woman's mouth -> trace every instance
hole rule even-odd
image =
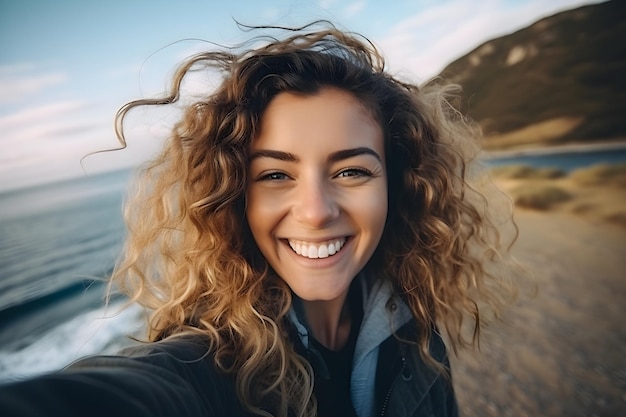
[[[297,254],[303,257],[312,259],[325,258],[332,256],[339,252],[343,247],[346,241],[346,237],[342,237],[322,242],[309,242],[298,240],[288,239],[288,242],[293,251]]]

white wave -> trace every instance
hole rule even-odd
[[[23,379],[40,374],[61,369],[81,357],[99,354],[113,354],[121,349],[134,343],[129,336],[143,338],[145,333],[145,323],[143,311],[138,305],[132,305],[116,314],[120,306],[113,304],[106,308],[102,308],[85,313],[54,328],[45,333],[35,342],[18,351],[8,351],[0,349],[0,382]]]

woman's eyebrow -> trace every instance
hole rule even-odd
[[[253,152],[250,157],[250,161],[263,157],[277,159],[282,161],[293,162],[298,162],[299,158],[295,155],[291,153],[281,151],[273,150],[265,150],[261,149],[263,150],[258,150]]]
[[[328,162],[336,162],[353,157],[361,155],[370,155],[376,158],[379,162],[383,163],[379,154],[372,149],[367,147],[358,147],[338,151],[331,153],[328,158]],[[296,155],[288,152],[266,149],[262,149],[253,152],[250,157],[250,161],[263,157],[275,159],[288,162],[299,162],[300,160]]]
[[[359,147],[355,148],[341,150],[330,154],[328,158],[329,162],[336,162],[353,157],[361,155],[370,155],[376,158],[380,162],[382,163],[382,159],[378,153],[372,149],[367,147]]]

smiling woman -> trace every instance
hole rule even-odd
[[[309,322],[323,321],[338,324],[341,310],[344,305],[350,284],[371,257],[380,240],[386,219],[387,209],[387,181],[384,160],[384,142],[382,130],[378,123],[351,93],[336,89],[325,89],[311,96],[301,96],[289,93],[281,93],[270,102],[263,115],[257,137],[253,140],[247,197],[247,219],[255,241],[269,264],[299,298],[308,301],[325,301],[326,308],[318,312],[330,316],[326,318],[306,316]],[[325,345],[336,344],[322,341],[323,335],[313,335]],[[335,348],[341,347],[345,341],[339,340]],[[337,332],[329,329],[330,335]]]
[[[118,113],[118,134],[124,145],[124,118],[134,107],[168,105],[180,100],[182,82],[190,72],[218,68],[223,74],[221,86],[189,105],[160,155],[140,172],[127,206],[128,238],[111,283],[149,311],[149,339],[144,346],[130,348],[113,357],[87,358],[60,372],[0,388],[0,411],[7,415],[74,414],[200,416],[457,416],[457,410],[443,335],[454,350],[477,341],[485,306],[499,306],[508,288],[500,273],[510,262],[486,199],[465,181],[470,162],[477,151],[475,129],[449,104],[455,87],[430,83],[420,87],[396,80],[385,71],[381,54],[362,37],[341,32],[329,25],[311,25],[247,50],[206,52],[191,58],[178,69],[169,97],[132,101]],[[468,338],[461,329],[469,320],[475,332]]]

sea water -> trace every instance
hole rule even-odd
[[[113,352],[132,341],[127,337],[142,334],[142,317],[140,309],[135,306],[120,312],[121,300],[115,300],[105,308],[105,279],[110,273],[121,247],[124,231],[121,209],[128,171],[122,171],[91,177],[86,177],[0,194],[0,382],[60,368],[79,357],[96,353]]]

